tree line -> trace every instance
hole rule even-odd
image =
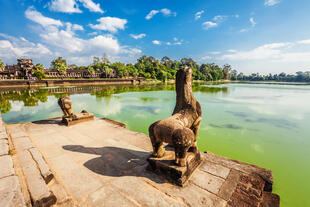
[[[186,66],[190,66],[193,71],[193,79],[196,80],[212,81],[223,80],[229,80],[230,76],[231,66],[227,64],[222,67],[214,63],[208,64],[202,64],[200,65],[191,58],[183,58],[179,61],[173,60],[166,56],[159,60],[151,56],[145,56],[145,55],[138,58],[135,64],[125,64],[120,62],[116,62],[112,63],[105,57],[100,58],[95,56],[92,63],[88,66],[78,66],[74,64],[67,65],[66,60],[60,57],[59,57],[51,62],[51,68],[59,71],[60,72],[64,72],[68,69],[87,69],[91,73],[97,71],[105,73],[107,77],[116,77],[120,78],[127,77],[142,77],[148,79],[154,79],[164,81],[175,78],[177,70]]]
[[[249,75],[244,75],[243,73],[239,73],[239,75],[236,70],[232,70],[231,73],[231,80],[250,81],[268,81],[287,82],[310,82],[310,71],[306,71],[306,72],[299,71],[294,74],[287,74],[283,72],[278,74],[274,74],[262,75],[258,73],[253,73]]]
[[[166,81],[175,78],[176,71],[186,66],[192,67],[193,73],[193,79],[196,80],[209,81],[228,80],[251,81],[270,81],[293,82],[310,82],[310,71],[303,72],[299,71],[294,74],[287,74],[283,72],[279,74],[274,74],[262,75],[258,73],[254,73],[247,75],[239,73],[228,64],[221,66],[214,63],[207,63],[199,64],[191,58],[182,58],[180,61],[176,60],[172,60],[166,56],[159,60],[151,56],[142,55],[133,65],[132,63],[126,64],[119,62],[111,63],[106,56],[102,57],[93,57],[93,62],[87,66],[78,66],[74,64],[68,65],[66,60],[61,57],[59,57],[51,61],[50,68],[55,69],[60,73],[65,73],[67,69],[87,70],[91,73],[98,72],[104,73],[106,78],[110,78],[114,77],[118,78],[131,77],[142,77],[148,79],[154,79],[162,81]],[[40,79],[45,78],[44,68],[42,64],[38,63],[34,67],[33,75]],[[0,69],[4,69],[4,63],[0,58]]]

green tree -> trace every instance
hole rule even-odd
[[[37,63],[34,67],[34,69],[33,76],[38,78],[40,80],[46,77],[45,73],[44,72],[44,67],[41,63]]]
[[[4,63],[1,59],[0,57],[0,70],[3,70],[5,68]]]
[[[40,80],[46,77],[46,75],[43,71],[39,70],[35,70],[33,73],[33,76],[36,77]]]
[[[44,71],[44,67],[41,63],[37,63],[34,67],[35,70],[38,71]]]
[[[61,73],[65,73],[67,69],[67,65],[66,60],[61,57],[58,57],[58,58],[52,61],[51,63],[51,67],[52,69],[56,69],[57,71]]]

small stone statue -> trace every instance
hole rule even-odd
[[[82,122],[87,121],[94,120],[94,115],[90,113],[88,113],[85,109],[80,112],[81,113],[74,114],[72,106],[72,102],[68,96],[64,96],[66,97],[60,98],[58,99],[58,103],[60,107],[63,112],[62,122],[66,125],[68,126]]]
[[[69,118],[69,117],[73,118],[75,116],[73,111],[72,104],[72,100],[71,102],[70,97],[66,96],[58,99],[58,103],[63,112],[64,116],[63,117]]]
[[[174,147],[175,153],[175,163],[179,166],[185,166],[186,162],[187,154],[189,150],[195,153],[199,153],[196,142],[199,128],[201,123],[202,115],[201,107],[199,103],[195,98],[192,92],[192,69],[188,67],[183,68],[177,71],[175,84],[176,86],[176,104],[172,116],[154,123],[149,127],[149,135],[152,143],[153,149],[153,156],[160,158],[164,156],[165,150],[163,143],[165,142]]]

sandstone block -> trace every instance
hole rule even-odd
[[[6,132],[5,131],[1,131],[0,134],[0,141],[2,139],[6,139],[7,141],[8,137],[8,136]]]
[[[56,202],[56,198],[54,194],[50,191],[42,177],[39,170],[37,169],[37,165],[33,159],[32,158],[31,153],[26,150],[18,154],[20,162],[22,166],[22,169],[26,179],[27,184],[31,199],[35,207],[36,206],[48,206],[53,204]]]
[[[44,159],[41,154],[38,150],[37,148],[31,148],[29,150],[33,158],[37,164],[38,167],[42,176],[46,183],[49,183],[53,178],[54,177],[52,173]]]
[[[13,144],[15,149],[18,151],[26,150],[34,147],[32,143],[28,137],[20,137],[22,138],[14,139],[13,140]]]
[[[204,172],[200,170],[196,170],[191,179],[191,182],[204,189],[215,194],[217,194],[219,191],[221,187],[224,182],[224,179],[217,177],[208,173]]]
[[[0,179],[0,206],[3,207],[26,207],[25,202],[20,189],[20,185],[17,177],[15,176],[10,176],[8,177],[7,177]]]
[[[199,169],[201,170],[217,176],[222,178],[226,179],[230,171],[230,169],[225,167],[221,165],[216,164],[212,162],[207,161],[209,160],[204,160],[204,161],[200,167]]]
[[[177,166],[175,163],[175,155],[174,151],[169,151],[166,149],[165,155],[161,158],[152,157],[148,158],[149,166],[148,170],[149,169],[160,173],[164,176],[170,181],[178,185],[183,186],[184,186],[186,182],[190,177],[196,168],[198,167],[202,160],[199,152],[197,154],[190,152],[189,151],[186,162],[186,166],[184,167]]]
[[[4,155],[8,155],[9,153],[9,149],[8,140],[4,139],[0,139],[0,156]]]
[[[87,199],[84,205],[87,206],[98,206],[121,207],[134,207],[139,206],[141,205],[137,205],[132,201],[120,193],[117,189],[112,187],[108,185],[101,188],[95,192],[90,195]]]
[[[12,159],[10,155],[3,155],[5,156],[0,156],[0,178],[11,176],[15,174],[14,168],[13,167],[13,163]]]

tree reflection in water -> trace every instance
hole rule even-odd
[[[24,106],[29,107],[37,106],[40,102],[44,103],[48,100],[48,96],[53,96],[57,99],[64,96],[69,96],[73,94],[89,94],[96,97],[99,102],[103,98],[108,99],[113,94],[117,94],[127,92],[134,92],[157,91],[174,91],[175,89],[174,84],[154,84],[152,85],[120,85],[98,86],[91,86],[57,87],[35,88],[0,88],[0,107],[1,113],[6,113],[10,112],[11,108],[11,101],[18,101],[23,102]],[[218,93],[220,92],[225,93],[229,92],[227,87],[208,87],[208,85],[197,84],[193,84],[193,92],[212,93]],[[154,101],[148,98],[143,98],[143,102]]]

